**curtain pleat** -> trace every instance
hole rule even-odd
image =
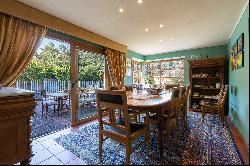
[[[46,32],[46,28],[14,17],[4,14],[0,13],[0,84],[3,86],[12,86],[26,68],[30,62],[36,50],[39,45],[42,38]]]
[[[109,75],[108,80],[109,78],[109,87],[112,86],[116,86],[120,89],[122,89],[124,85],[124,79],[126,67],[126,63],[125,54],[121,52],[107,48],[106,47],[105,54],[106,60],[108,67],[108,71]]]

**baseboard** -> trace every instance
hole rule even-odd
[[[247,146],[248,152],[249,154],[249,144],[246,143],[246,140],[242,133],[242,132],[231,116],[228,116],[230,119],[232,123],[235,127],[240,135],[245,145]]]

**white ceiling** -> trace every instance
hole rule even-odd
[[[136,0],[18,0],[24,3],[45,12],[67,21],[115,41],[128,46],[128,49],[136,52],[145,55],[184,50],[225,44],[228,40],[235,26],[249,0],[143,0],[143,4],[138,4]],[[123,8],[124,12],[120,13],[118,8]],[[164,28],[159,28],[159,24],[164,24]],[[149,32],[145,32],[145,28],[149,28]],[[169,39],[174,36],[174,40]]]

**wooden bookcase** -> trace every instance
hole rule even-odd
[[[190,75],[190,86],[191,90],[190,99],[190,109],[194,111],[200,111],[200,104],[199,106],[200,101],[204,99],[209,100],[217,100],[212,97],[219,94],[221,85],[225,85],[225,57],[222,57],[218,58],[211,58],[195,60],[188,60],[190,67],[189,71]],[[220,84],[220,87],[218,87],[218,84]],[[193,107],[195,105],[198,107]],[[217,88],[216,86],[217,83]]]

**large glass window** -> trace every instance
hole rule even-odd
[[[133,60],[132,63],[133,71],[132,75],[133,73],[133,84],[141,84],[142,82],[142,67],[141,62],[140,62]]]
[[[170,60],[166,61],[166,60],[150,62],[146,62],[145,65],[145,84],[155,85],[172,84],[184,84],[184,60],[182,59],[180,60]]]

